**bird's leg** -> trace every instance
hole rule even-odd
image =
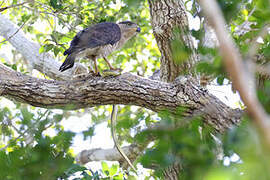
[[[115,68],[113,68],[111,64],[109,62],[105,56],[103,56],[103,58],[106,62],[108,65],[110,69],[111,70],[115,70]]]
[[[99,71],[97,65],[96,58],[94,58],[94,62],[95,70],[95,74],[98,75],[99,73]]]
[[[103,58],[106,62],[108,65],[110,69],[108,70],[103,70],[103,71],[102,75],[105,76],[117,76],[121,74],[122,70],[123,69],[117,68],[113,68],[111,64],[109,62],[105,56],[103,56]]]
[[[95,65],[94,70],[94,75],[100,75],[97,65],[96,59],[97,60],[96,56],[88,56],[86,57],[94,61],[94,67]]]

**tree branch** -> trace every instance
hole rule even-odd
[[[106,149],[97,148],[97,149],[84,150],[77,155],[76,157],[76,161],[80,164],[85,164],[89,162],[96,161],[103,161],[101,160],[114,161],[125,162],[125,159],[123,159],[123,156],[121,156],[116,148]],[[136,159],[138,154],[140,153],[139,148],[135,145],[133,144],[129,146],[126,146],[122,148],[126,155],[131,159]]]
[[[27,3],[30,3],[28,1],[26,2],[21,3],[8,6],[0,8],[0,12],[7,10],[7,9],[16,7],[21,6]]]
[[[256,94],[254,88],[247,87],[247,82],[253,82],[249,75],[246,71],[242,62],[242,58],[237,49],[236,46],[226,30],[225,21],[220,10],[216,1],[212,0],[199,0],[204,12],[208,18],[209,22],[215,30],[218,39],[220,43],[220,52],[223,58],[223,61],[226,67],[227,72],[228,72],[232,79],[232,81],[236,88],[238,90],[243,101],[247,107],[247,110],[255,122],[258,127],[264,135],[265,139],[270,147],[270,125],[269,123],[270,119],[257,99]]]
[[[19,27],[17,26],[3,15],[1,13],[0,16],[0,35],[7,39],[18,52],[21,53],[24,58],[31,64],[33,68],[43,73],[49,77],[53,79],[57,79],[66,80],[70,79],[70,77],[78,67],[82,69],[83,69],[82,65],[76,63],[74,67],[73,68],[62,73],[59,72],[59,68],[61,64],[61,63],[55,60],[49,53],[45,53],[39,54],[40,45],[28,39],[22,30],[18,31]],[[86,72],[86,68],[84,68],[85,73]]]
[[[67,81],[63,81],[45,80],[32,77],[16,72],[5,66],[0,63],[0,89],[1,95],[15,101],[23,102],[35,106],[49,108],[58,108],[71,110],[90,107],[100,105],[115,104],[134,105],[144,107],[157,112],[163,110],[167,110],[176,113],[179,107],[185,107],[185,117],[192,117],[195,115],[202,115],[206,123],[212,126],[218,131],[222,132],[233,125],[239,123],[242,114],[240,110],[233,110],[205,90],[200,88],[191,82],[191,77],[180,79],[172,83],[168,83],[152,80],[126,73],[116,77],[98,77],[90,75],[84,78]]]
[[[123,157],[116,148],[106,149],[96,148],[98,149],[94,149],[84,150],[77,155],[76,158],[77,163],[81,164],[85,164],[89,162],[98,161],[104,161],[102,160],[111,161],[118,161],[124,169],[128,168],[129,167],[127,163]],[[122,148],[125,153],[129,158],[132,162],[133,161],[139,157],[137,156],[143,152],[143,149],[138,147],[136,144],[132,144],[128,146],[126,146]]]

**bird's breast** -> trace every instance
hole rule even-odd
[[[117,46],[118,43],[117,43],[113,45],[109,44],[104,46],[100,48],[100,54],[102,54],[102,56],[106,56],[105,57],[109,55],[113,52],[118,49]]]
[[[106,45],[93,48],[88,48],[84,50],[77,54],[78,59],[79,58],[83,58],[89,56],[93,56],[97,58],[107,57],[109,55],[114,51],[118,49],[119,49],[118,44],[119,43],[116,43],[113,45],[110,44]]]

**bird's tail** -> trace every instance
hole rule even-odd
[[[74,61],[76,56],[75,53],[71,53],[73,54],[69,54],[65,60],[64,62],[59,69],[59,71],[63,72],[64,71],[68,69],[73,67],[74,65]]]
[[[71,48],[68,49],[64,51],[64,55],[71,54]]]

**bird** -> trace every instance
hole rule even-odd
[[[75,59],[82,58],[86,57],[94,61],[95,71],[94,73],[98,76],[99,72],[96,61],[99,58],[103,58],[108,65],[111,70],[117,70],[109,62],[106,57],[113,52],[121,48],[127,41],[140,32],[141,32],[141,28],[137,24],[130,21],[124,21],[119,23],[107,22],[102,22],[89,27],[84,29],[77,33],[75,37],[71,40],[70,47],[63,54],[68,56],[58,70],[62,72],[74,66]]]

